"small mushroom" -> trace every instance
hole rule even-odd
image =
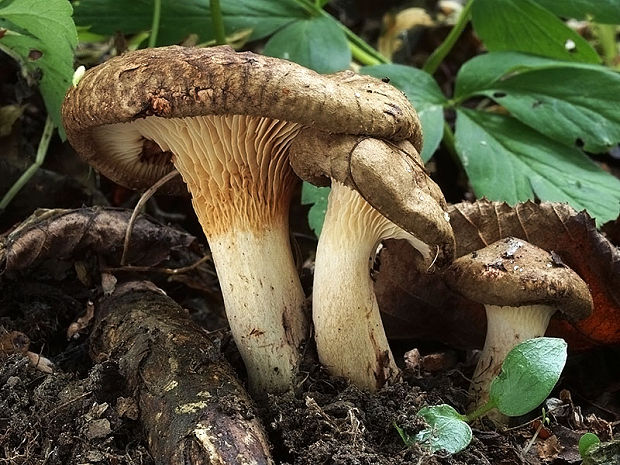
[[[427,266],[434,262],[440,264],[451,259],[454,248],[454,238],[445,210],[446,205],[441,191],[425,172],[416,150],[408,141],[394,143],[370,137],[327,134],[315,129],[304,129],[291,145],[291,163],[299,176],[319,184],[332,180],[327,210],[316,253],[313,293],[313,319],[317,349],[320,361],[332,375],[346,378],[358,387],[374,391],[397,379],[400,373],[392,355],[383,327],[370,273],[378,244],[387,238],[404,239],[411,243],[424,258]],[[364,199],[367,195],[376,206],[381,206],[381,213]]]
[[[487,332],[484,346],[474,373],[470,391],[473,409],[483,405],[488,399],[490,385],[493,378],[499,374],[503,361],[510,350],[521,342],[544,335],[551,317],[558,311],[562,317],[572,321],[580,320],[590,315],[593,305],[592,298],[587,285],[574,271],[557,261],[552,254],[522,240],[510,237],[496,242],[482,249],[455,260],[444,273],[444,279],[448,286],[468,299],[484,304],[487,317]],[[495,415],[495,419],[502,421],[503,417]]]
[[[302,310],[305,300],[289,246],[288,210],[296,179],[288,163],[288,148],[302,127],[313,126],[333,132],[364,134],[400,139],[416,138],[417,127],[410,123],[415,114],[403,94],[379,80],[347,71],[324,77],[295,63],[248,53],[238,53],[226,46],[201,49],[166,47],[130,52],[87,71],[77,86],[70,89],[63,104],[63,120],[69,141],[84,159],[117,182],[131,188],[146,188],[175,168],[181,173],[210,246],[220,283],[231,330],[248,372],[250,387],[255,393],[284,391],[291,388],[300,358],[300,348],[307,335],[307,323]],[[186,189],[180,181],[167,184],[166,191],[178,194]]]

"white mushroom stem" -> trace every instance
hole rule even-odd
[[[485,404],[489,398],[489,390],[492,380],[499,374],[503,362],[510,350],[520,343],[529,339],[544,336],[550,319],[557,309],[546,305],[531,305],[515,307],[491,305],[485,305],[487,320],[487,330],[485,343],[473,376],[469,392],[473,403],[469,406],[472,410]],[[502,415],[492,414],[496,419],[500,420]]]
[[[299,124],[264,118],[234,115],[230,116],[205,116],[171,119],[149,117],[126,124],[107,126],[104,131],[133,131],[137,155],[142,150],[143,138],[154,141],[163,151],[173,153],[172,161],[181,174],[192,196],[192,204],[209,242],[218,275],[232,334],[246,366],[251,390],[258,394],[284,391],[292,387],[300,358],[300,346],[306,337],[307,325],[303,311],[304,297],[290,248],[288,224],[288,210],[296,178],[288,162],[288,147],[299,130]],[[117,148],[108,143],[110,152]],[[122,153],[131,152],[125,145]]]
[[[316,344],[320,361],[332,375],[346,378],[359,387],[374,391],[399,375],[399,370],[393,359],[382,324],[370,274],[370,269],[379,241],[389,238],[407,239],[427,258],[431,253],[427,246],[391,222],[374,209],[355,191],[333,180],[326,214],[316,253],[313,295],[313,317]]]
[[[210,237],[209,243],[220,282],[230,328],[247,369],[250,387],[257,393],[281,391],[291,386],[299,363],[299,348],[306,336],[306,323],[302,310],[305,299],[290,250],[288,228],[283,225],[257,233],[244,231]]]

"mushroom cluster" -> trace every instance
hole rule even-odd
[[[279,392],[291,388],[300,359],[300,351],[309,331],[303,309],[305,300],[290,250],[288,224],[288,210],[296,178],[289,164],[289,147],[303,128],[314,128],[325,133],[353,135],[396,141],[420,140],[420,127],[414,110],[401,92],[377,79],[346,72],[323,76],[294,63],[247,52],[239,54],[227,46],[202,49],[174,46],[130,52],[87,71],[77,86],[70,89],[62,106],[63,121],[69,141],[84,159],[116,182],[130,188],[145,189],[176,167],[186,184],[173,180],[164,187],[170,193],[190,192],[193,205],[208,240],[220,282],[231,331],[246,366],[250,387],[255,392]],[[387,175],[373,175],[381,180],[370,189],[361,178],[357,185],[375,195],[366,199],[381,211],[389,194],[381,189],[395,190]],[[412,206],[405,203],[397,214],[407,216]],[[399,174],[413,181],[412,171]]]
[[[454,257],[455,241],[442,192],[425,171],[420,157],[422,134],[419,118],[404,94],[383,81],[347,71],[324,76],[291,62],[233,50],[226,46],[203,49],[172,46],[126,53],[87,71],[79,83],[68,91],[62,110],[67,137],[79,154],[104,174],[125,187],[145,189],[176,168],[182,175],[163,186],[168,193],[191,193],[193,206],[209,243],[221,287],[232,335],[246,366],[250,387],[256,394],[284,391],[293,387],[302,349],[309,332],[304,298],[289,244],[288,210],[298,177],[318,185],[331,185],[328,207],[316,254],[312,316],[319,360],[330,372],[372,392],[400,376],[384,331],[370,273],[378,244],[386,238],[406,239],[419,253],[426,270],[449,264]],[[507,352],[520,341],[543,335],[550,316],[558,309],[571,319],[583,318],[593,307],[587,285],[572,271],[556,264],[548,253],[511,237],[453,262],[445,275],[447,284],[465,296],[487,305],[488,335],[472,388],[478,406],[482,401]]]

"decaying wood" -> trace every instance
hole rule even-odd
[[[126,381],[135,392],[139,403],[141,420],[146,432],[151,453],[158,464],[218,464],[273,464],[264,431],[254,412],[252,402],[236,377],[232,368],[224,359],[217,347],[201,329],[193,324],[178,305],[149,282],[132,282],[117,287],[113,295],[101,301],[96,324],[91,336],[91,356],[98,361],[109,359],[116,361]]]

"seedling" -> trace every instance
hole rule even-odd
[[[508,416],[519,416],[529,412],[538,406],[548,396],[558,380],[567,358],[567,344],[563,339],[542,337],[528,340],[514,347],[508,354],[502,365],[501,372],[492,382],[488,401],[473,412],[467,415],[462,415],[449,405],[444,404],[422,408],[417,414],[430,426],[417,434],[412,440],[435,452],[442,450],[453,454],[462,450],[471,442],[472,434],[469,423],[495,409]],[[411,444],[411,438],[398,428],[399,433],[407,445]]]
[[[596,445],[600,443],[600,440],[596,434],[588,432],[586,433],[580,438],[578,446],[579,446],[579,451],[581,458],[585,458],[591,448]]]

